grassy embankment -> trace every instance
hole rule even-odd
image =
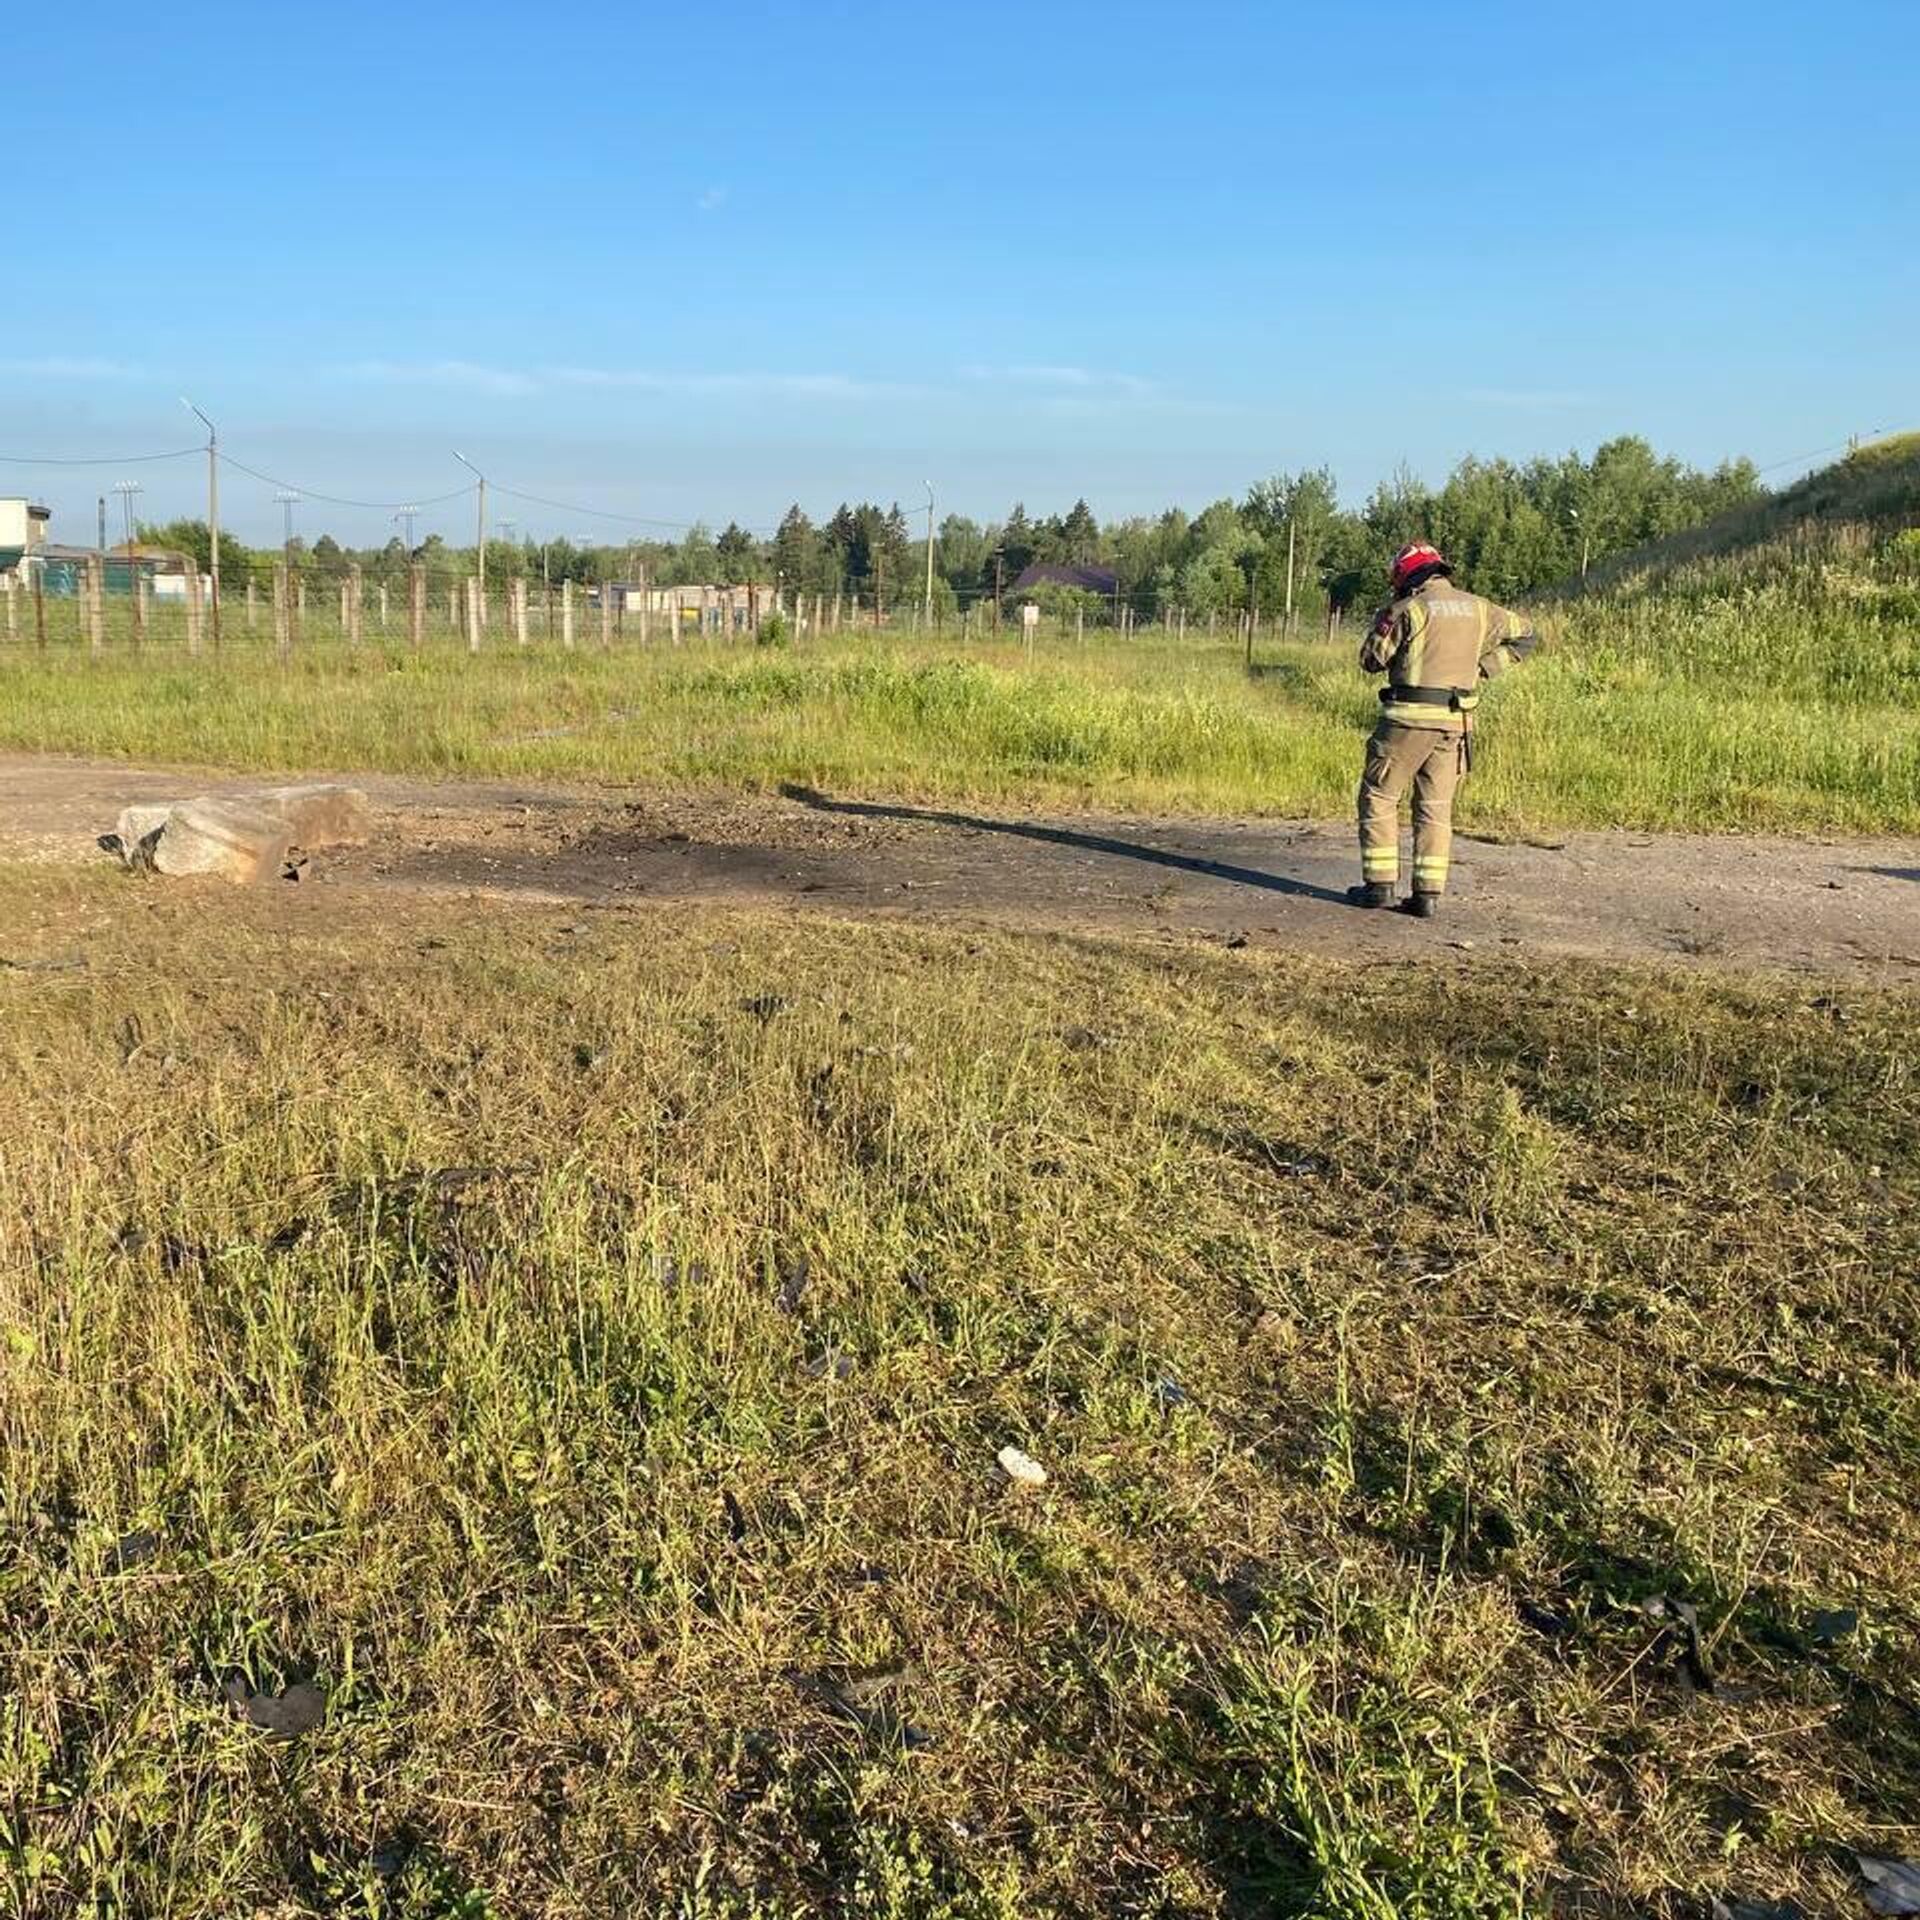
[[[284,669],[257,638],[216,665],[155,648],[135,663],[121,644],[94,662],[69,637],[42,656],[22,641],[0,663],[0,744],[242,768],[354,768],[757,787],[793,780],[845,793],[1143,811],[1328,815],[1345,811],[1372,701],[1346,646],[1265,643],[1250,683],[1235,645],[1145,631],[1126,644],[1048,634],[1029,663],[1019,646],[853,633],[769,655],[744,644],[563,654],[541,643],[523,656],[499,641],[475,660],[444,640],[413,657],[390,643],[357,652],[318,638]],[[1492,691],[1466,817],[1484,826],[1899,831],[1920,830],[1920,550],[1900,529],[1920,514],[1920,448],[1905,440],[1866,450],[1754,512],[1616,565],[1592,592],[1543,611],[1553,654]]]
[[[1597,1912],[1692,1911],[1712,1892],[1857,1911],[1843,1847],[1920,1848],[1920,1435],[1911,1365],[1920,1330],[1920,1084],[1912,997],[1517,964],[1426,976],[1272,956],[881,929],[694,911],[589,915],[388,901],[362,924],[317,895],[146,893],[112,876],[0,874],[0,1316],[0,1913],[734,1916],[1519,1915],[1582,1889]],[[308,1684],[325,1711],[280,1742],[233,1704]],[[1044,1489],[1013,1489],[993,1465],[1010,1441],[1048,1467]]]

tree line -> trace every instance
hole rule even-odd
[[[1310,614],[1378,599],[1391,552],[1416,538],[1438,544],[1474,588],[1497,599],[1520,599],[1568,580],[1602,557],[1701,523],[1764,492],[1753,463],[1741,458],[1704,470],[1661,455],[1643,438],[1624,435],[1582,455],[1527,461],[1463,459],[1437,488],[1404,471],[1379,484],[1359,508],[1342,507],[1334,474],[1324,467],[1273,476],[1191,515],[1180,508],[1101,524],[1083,499],[1063,514],[1031,518],[1020,503],[995,522],[949,513],[935,528],[933,597],[939,612],[995,599],[1035,562],[1100,567],[1117,578],[1115,599],[1146,618],[1180,606],[1197,616],[1293,606]],[[518,575],[547,583],[647,582],[658,586],[755,584],[791,595],[853,596],[863,605],[914,607],[925,593],[925,525],[914,526],[899,504],[843,503],[821,523],[794,504],[769,538],[730,523],[717,534],[697,524],[676,540],[647,539],[607,544],[489,540],[485,560],[490,581]],[[235,582],[287,558],[311,577],[330,582],[358,565],[368,581],[398,585],[416,560],[448,579],[473,571],[474,547],[449,546],[437,534],[411,550],[396,537],[379,548],[349,549],[324,533],[313,542],[253,551],[223,532],[222,574]],[[204,521],[141,527],[141,539],[193,554],[205,569],[211,549]],[[1097,614],[1110,596],[1062,586],[1041,595],[1067,608],[1078,598]]]

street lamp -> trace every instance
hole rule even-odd
[[[934,555],[934,491],[931,481],[927,479],[924,483],[927,496],[927,528],[925,594],[923,612],[923,630],[930,628],[932,623]]]
[[[1590,547],[1590,536],[1577,507],[1568,507],[1569,515],[1581,540],[1581,575],[1583,579],[1587,577],[1588,571]]]
[[[188,398],[181,396],[182,404],[206,426],[208,433],[208,520],[210,541],[211,617],[212,644],[217,653],[221,643],[221,588],[217,432],[213,422]]]

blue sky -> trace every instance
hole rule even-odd
[[[921,502],[930,477],[944,511],[1058,510],[1083,493],[1102,517],[1205,502],[1277,469],[1329,463],[1352,498],[1400,464],[1436,476],[1462,454],[1555,452],[1633,430],[1688,458],[1783,461],[1862,431],[1920,425],[1920,168],[1913,151],[1910,3],[1411,6],[981,4],[968,8],[337,5],[301,13],[192,0],[168,13],[82,9],[14,62],[4,111],[17,226],[0,256],[0,455],[118,456],[193,444],[182,392],[212,413],[234,458],[303,488],[387,505],[302,508],[302,528],[367,542],[389,531],[390,506],[458,489],[457,445],[507,488],[664,522],[774,519],[796,497],[818,514],[845,496]],[[153,518],[202,508],[202,468],[188,462],[0,469],[0,488],[48,498],[66,538],[89,538],[95,493],[133,477]],[[272,485],[230,472],[223,516],[245,536],[278,530]],[[613,524],[498,497],[528,533],[605,536]],[[451,502],[421,523],[462,532],[469,509]]]

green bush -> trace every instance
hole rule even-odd
[[[1920,577],[1920,527],[1910,527],[1896,533],[1886,542],[1885,553],[1888,564],[1896,572]]]

